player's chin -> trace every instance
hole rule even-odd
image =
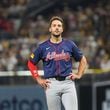
[[[54,37],[59,37],[61,35],[59,34],[53,34]]]

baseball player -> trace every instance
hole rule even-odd
[[[56,16],[51,18],[49,26],[50,38],[46,41],[40,44],[38,48],[30,55],[30,59],[28,61],[28,67],[31,72],[33,77],[37,82],[37,83],[45,89],[47,102],[48,108],[48,110],[61,110],[61,102],[66,110],[78,110],[78,106],[76,90],[74,82],[75,79],[79,79],[81,78],[83,74],[87,64],[85,56],[83,54],[73,41],[63,39],[62,37],[62,33],[64,29],[64,24],[62,18]],[[38,69],[36,65],[39,61],[40,60],[44,61],[43,62],[44,74],[44,78],[40,77],[38,74]],[[72,70],[72,58],[79,62],[78,70],[77,73],[73,73]]]

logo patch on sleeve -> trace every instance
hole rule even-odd
[[[34,58],[34,54],[32,53],[30,57],[33,59]]]

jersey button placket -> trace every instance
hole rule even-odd
[[[56,65],[57,71],[57,75],[60,75],[60,61],[58,60],[56,60]],[[56,50],[56,54],[59,54],[59,45],[57,45]]]

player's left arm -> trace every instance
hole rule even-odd
[[[78,72],[76,73],[72,73],[70,76],[70,77],[72,80],[76,79],[80,79],[82,77],[87,66],[87,61],[85,57],[86,56],[82,56],[81,60],[79,61]]]
[[[78,72],[76,73],[77,77],[77,79],[80,79],[83,75],[87,66],[87,61],[85,57],[86,56],[82,56],[81,60],[80,60],[78,68]]]
[[[71,79],[80,79],[83,75],[87,65],[87,61],[86,58],[82,52],[77,46],[75,43],[70,44],[72,45],[72,56],[74,57],[75,61],[78,61],[79,63],[78,67],[78,71],[75,75],[75,73],[72,73],[70,76]]]

